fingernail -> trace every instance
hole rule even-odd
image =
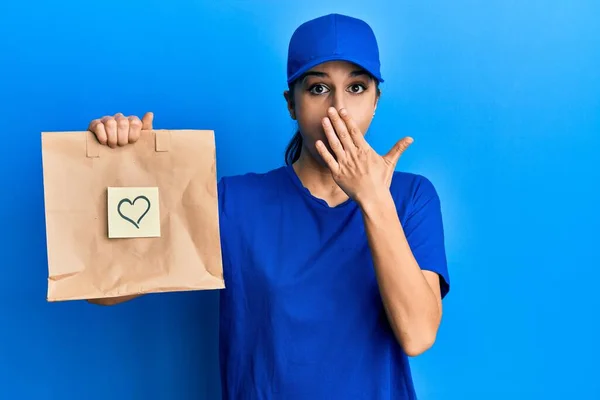
[[[346,116],[347,114],[347,112],[345,108],[341,108],[343,109],[340,109],[339,113],[341,114],[339,115]]]

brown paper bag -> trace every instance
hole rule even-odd
[[[224,288],[218,217],[214,131],[174,130],[143,131],[138,142],[113,149],[100,144],[91,132],[42,132],[42,153],[48,265],[48,301],[103,298],[136,294]]]

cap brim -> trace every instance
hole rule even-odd
[[[368,72],[372,75],[380,82],[384,82],[384,81],[377,69],[363,63],[350,57],[346,57],[342,55],[334,55],[330,56],[318,58],[306,64],[287,79],[288,84],[294,81],[310,70],[312,68],[323,63],[331,61],[345,61],[353,63],[362,68]]]

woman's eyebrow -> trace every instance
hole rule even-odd
[[[350,75],[351,77],[355,77],[359,76],[368,75],[366,71],[363,69],[359,69],[361,70],[356,70],[350,73]]]

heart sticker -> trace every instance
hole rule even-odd
[[[120,216],[125,220],[129,222],[134,225],[139,230],[139,225],[142,220],[150,210],[151,206],[150,200],[144,195],[137,196],[132,202],[129,198],[124,198],[118,202],[117,210]],[[142,200],[145,201],[147,205],[145,209],[136,220],[135,217],[130,217],[124,214],[121,210],[122,206],[126,203],[133,207],[138,200]]]

